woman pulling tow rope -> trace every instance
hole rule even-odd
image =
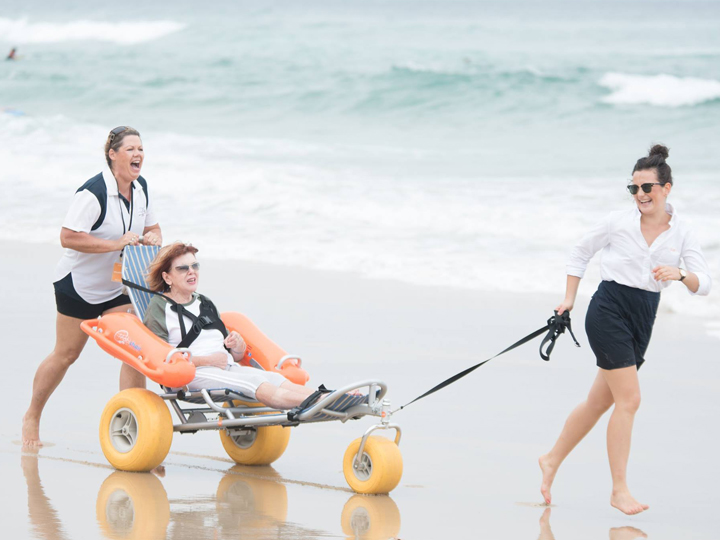
[[[607,446],[613,485],[610,504],[627,514],[636,514],[648,509],[648,505],[638,502],[630,493],[626,477],[634,417],[640,405],[638,370],[644,362],[660,298],[660,291],[675,281],[681,282],[691,294],[707,295],[712,287],[708,267],[697,239],[667,200],[673,187],[672,173],[667,163],[668,148],[655,144],[647,156],[638,160],[633,170],[632,181],[627,187],[635,202],[634,209],[613,212],[582,238],[573,250],[567,268],[567,286],[565,298],[556,309],[559,314],[572,310],[580,281],[591,258],[602,248],[601,271],[602,281],[589,306],[586,317],[586,332],[599,369],[586,401],[577,406],[568,418],[560,435],[552,450],[538,459],[543,475],[541,491],[547,504],[551,504],[551,487],[558,468],[567,456],[592,428],[604,413],[614,404],[607,431]]]

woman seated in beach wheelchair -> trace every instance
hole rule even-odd
[[[291,382],[279,373],[241,365],[247,346],[240,334],[233,330],[228,332],[213,303],[206,297],[197,293],[200,264],[196,259],[197,247],[178,242],[163,248],[149,266],[146,279],[150,289],[160,293],[153,296],[143,318],[145,325],[158,337],[178,348],[188,348],[192,353],[190,360],[196,366],[195,377],[186,387],[193,392],[208,389],[227,388],[240,395],[247,401],[257,401],[276,409],[287,409],[298,406],[314,392],[307,387]]]
[[[189,433],[213,429],[219,431],[224,449],[233,460],[243,465],[268,465],[284,454],[289,441],[290,427],[313,422],[355,419],[368,415],[380,417],[382,422],[371,427],[348,447],[343,460],[344,477],[352,489],[360,493],[388,493],[398,484],[402,474],[402,460],[398,446],[401,434],[400,427],[389,422],[391,405],[384,397],[388,389],[382,381],[366,380],[329,391],[322,386],[315,392],[304,385],[309,379],[299,357],[289,355],[266,336],[244,315],[237,313],[220,313],[210,299],[197,293],[201,266],[196,258],[197,248],[178,242],[160,249],[152,246],[129,246],[124,250],[122,276],[137,315],[145,321],[145,326],[134,314],[116,313],[83,322],[82,327],[105,351],[133,367],[161,386],[164,393],[159,395],[144,389],[132,388],[118,393],[106,406],[101,419],[100,440],[104,455],[115,468],[128,471],[148,471],[162,463],[169,451],[174,431]],[[370,434],[379,429],[395,430],[395,440]],[[164,401],[168,402],[180,421],[174,425]]]

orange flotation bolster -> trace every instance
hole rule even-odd
[[[174,354],[167,363],[165,359],[173,347],[155,335],[134,315],[127,313],[112,313],[96,319],[86,320],[81,323],[82,330],[96,341],[100,347],[112,356],[130,365],[158,384],[174,388],[182,387],[192,381],[195,375],[195,366],[180,353]],[[289,360],[278,369],[277,364],[287,353],[272,341],[247,317],[239,313],[228,312],[220,315],[229,330],[235,330],[243,337],[247,344],[247,349],[242,364],[280,373],[289,380],[297,384],[304,385],[310,378],[308,373],[298,365],[297,360]]]
[[[221,318],[229,331],[233,330],[238,332],[246,342],[247,348],[242,364],[255,367],[259,366],[268,371],[273,371],[281,374],[289,380],[303,386],[310,378],[309,374],[299,366],[297,360],[291,359],[286,362],[278,370],[277,365],[287,353],[266,336],[249,318],[242,314],[233,312],[226,312],[221,314]]]
[[[81,322],[81,329],[96,341],[101,348],[114,357],[128,364],[155,382],[167,387],[178,388],[190,383],[195,376],[195,367],[182,353],[176,353],[166,362],[167,357],[173,347],[155,335],[134,315],[127,313],[114,313]]]

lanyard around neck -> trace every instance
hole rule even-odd
[[[130,217],[129,221],[129,225],[126,230],[126,228],[123,211],[123,204],[121,198],[122,196],[118,189],[118,200],[120,209],[120,213],[123,226],[123,236],[127,231],[131,230],[133,217],[133,205],[134,203],[133,188],[131,183],[130,198],[130,204],[129,213]]]

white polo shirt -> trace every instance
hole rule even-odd
[[[688,289],[689,294],[709,295],[712,282],[708,265],[704,257],[699,243],[689,227],[680,218],[672,206],[666,202],[666,212],[671,215],[668,229],[660,234],[649,247],[641,232],[641,214],[637,208],[612,213],[607,216],[582,238],[572,251],[566,268],[567,274],[582,278],[588,263],[595,253],[602,249],[600,265],[601,276],[604,281],[614,281],[620,284],[648,291],[659,292],[670,285],[673,281],[656,281],[653,276],[652,269],[658,266],[680,267],[682,262],[687,270],[696,274],[699,281],[698,291],[694,293]]]
[[[129,210],[120,198],[116,180],[107,165],[102,172],[85,183],[76,193],[62,226],[73,231],[87,233],[97,238],[108,240],[117,239],[130,230],[140,236],[146,227],[157,224],[151,203],[138,179],[132,183],[132,202]],[[54,282],[59,281],[71,273],[74,287],[82,299],[91,304],[99,304],[113,299],[122,293],[123,284],[111,281],[114,264],[120,261],[121,251],[105,253],[84,253],[66,248],[63,256],[56,267]]]

